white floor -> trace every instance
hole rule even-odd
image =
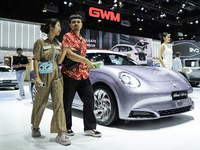
[[[42,137],[38,138],[34,138],[31,136],[30,123],[30,119],[32,108],[31,96],[29,92],[27,82],[25,88],[27,99],[19,101],[16,98],[18,94],[18,90],[16,91],[11,89],[0,89],[0,150],[60,150],[64,149],[71,150],[200,150],[200,87],[194,88],[194,92],[190,95],[195,103],[195,110],[184,114],[173,117],[149,121],[141,121],[125,123],[122,121],[116,124],[111,127],[107,127],[98,125],[97,129],[104,135],[100,138],[96,138],[84,135],[83,130],[82,111],[73,110],[73,130],[76,136],[70,137],[72,144],[66,147],[53,142],[55,141],[56,134],[51,134],[49,133],[51,117],[52,115],[51,103],[49,103],[47,109],[46,109],[40,126],[42,134]]]

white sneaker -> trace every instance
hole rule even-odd
[[[26,98],[25,94],[24,97],[22,94],[21,98],[23,99],[27,99]]]
[[[22,96],[20,95],[16,98],[19,100],[23,99],[22,98]]]

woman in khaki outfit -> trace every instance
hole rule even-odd
[[[59,143],[63,145],[67,145],[71,144],[70,139],[65,135],[66,131],[66,124],[64,111],[63,104],[63,79],[58,64],[61,64],[66,54],[66,49],[62,50],[62,44],[54,37],[59,35],[61,31],[60,23],[58,19],[52,19],[47,20],[46,24],[41,25],[41,31],[46,33],[47,37],[40,38],[34,43],[33,54],[34,65],[35,79],[35,83],[37,91],[35,99],[33,106],[31,121],[32,127],[32,137],[38,136],[42,136],[39,129],[39,125],[42,118],[43,113],[46,107],[48,101],[49,93],[51,93],[53,110],[53,115],[51,123],[51,133],[58,133],[58,134],[55,140]],[[46,74],[39,74],[38,69],[38,61],[45,62],[49,61],[53,63],[53,59],[55,44],[56,42],[56,50],[53,68],[53,72]],[[39,86],[39,82],[43,82],[46,86],[44,87]]]

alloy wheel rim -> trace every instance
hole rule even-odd
[[[97,89],[94,93],[94,112],[95,116],[98,121],[103,122],[109,119],[109,118],[111,114],[111,101],[109,96],[107,92],[101,89]]]

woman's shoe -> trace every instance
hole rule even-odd
[[[71,140],[66,136],[65,132],[62,132],[61,134],[57,136],[55,140],[56,142],[61,144],[62,145],[66,146],[71,144]]]
[[[33,124],[31,127],[32,133],[32,137],[40,137],[41,135],[40,128],[36,128],[38,129],[34,128]]]

